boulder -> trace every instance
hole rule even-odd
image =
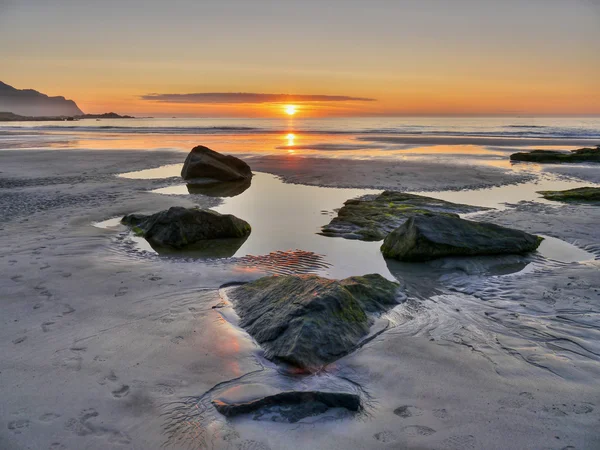
[[[568,151],[535,150],[528,152],[521,152],[513,154],[509,157],[513,161],[521,161],[543,163],[583,162],[600,162],[600,145],[595,148],[583,148],[567,152]]]
[[[338,211],[338,215],[327,225],[322,227],[321,234],[325,236],[338,237],[368,241],[376,241],[384,239],[390,232],[404,223],[408,218],[427,212],[458,217],[457,213],[468,213],[482,210],[486,208],[448,202],[441,200],[423,196],[393,191],[385,191],[381,194],[364,196],[358,199],[352,199],[345,202],[343,207]]]
[[[535,250],[541,242],[543,238],[518,230],[512,229],[489,223],[469,221],[456,217],[426,214],[413,217],[386,237],[380,249],[386,258],[392,258],[402,261],[423,261],[450,256],[464,256],[510,254],[520,254]]]
[[[223,155],[204,146],[196,146],[188,155],[182,168],[181,175],[184,180],[201,179],[210,179],[220,181],[234,181],[248,179],[252,177],[252,173],[250,167],[243,161],[231,155]]]
[[[600,201],[600,188],[596,187],[585,187],[581,188],[559,191],[538,191],[544,198],[557,201],[583,201],[596,202]]]
[[[232,215],[222,215],[214,211],[206,209],[171,207],[170,209],[150,215],[132,214],[124,216],[121,223],[130,225],[135,233],[143,237],[153,246],[180,249],[188,247],[205,240],[213,239],[244,238],[250,234],[251,228],[248,223]]]
[[[395,306],[401,297],[398,283],[392,282],[377,274],[352,277],[342,280],[332,280],[313,275],[272,276],[263,278],[233,289],[228,295],[240,319],[240,325],[262,346],[268,359],[289,364],[308,371],[313,371],[351,352],[369,332],[373,314],[381,313]]]

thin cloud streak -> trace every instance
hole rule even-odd
[[[232,104],[241,103],[245,104],[276,103],[292,103],[315,102],[345,102],[356,101],[367,102],[376,101],[376,99],[360,97],[323,95],[305,94],[294,95],[290,94],[241,93],[199,93],[177,94],[162,94],[154,93],[141,96],[142,100],[152,101],[162,103],[212,104]]]

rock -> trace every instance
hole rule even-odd
[[[593,162],[600,162],[600,145],[595,148],[582,148],[568,152],[564,151],[538,150],[534,150],[530,152],[522,152],[513,154],[509,157],[513,161],[522,161],[542,163],[582,162],[590,161]]]
[[[559,191],[538,191],[546,199],[558,201],[584,201],[595,202],[600,201],[600,188],[596,187],[585,187],[581,188]]]
[[[211,402],[217,411],[227,417],[249,414],[253,414],[254,420],[266,420],[270,421],[294,423],[306,417],[320,415],[332,408],[343,408],[353,412],[359,411],[361,407],[360,397],[352,393],[313,391],[289,391],[269,392],[278,390],[254,385],[245,385],[232,387]]]
[[[465,256],[507,254],[519,254],[535,250],[541,242],[543,238],[518,230],[512,229],[489,223],[469,221],[455,217],[425,214],[413,217],[386,237],[380,249],[386,258],[393,258],[403,261],[424,261],[447,256]]]
[[[465,213],[479,211],[485,208],[453,203],[423,196],[391,191],[385,191],[379,195],[368,195],[358,199],[352,199],[345,202],[343,207],[338,211],[338,215],[327,225],[323,227],[320,234],[327,236],[368,241],[376,241],[384,239],[390,232],[400,226],[410,217],[428,212],[457,217],[456,213]]]
[[[250,167],[243,161],[231,155],[223,155],[204,146],[196,146],[190,153],[186,159],[181,174],[183,179],[188,180],[202,178],[206,178],[219,181],[232,181],[248,179],[252,177],[252,173]]]
[[[251,178],[240,180],[241,181],[198,183],[188,183],[187,187],[189,194],[199,194],[211,197],[233,197],[239,195],[248,189],[251,185]]]
[[[132,226],[133,231],[137,234],[144,237],[151,245],[161,247],[169,247],[179,249],[191,246],[202,241],[212,239],[243,238],[250,234],[251,228],[248,223],[232,215],[222,215],[212,210],[180,207],[172,207],[168,210],[149,215],[132,214],[124,216],[121,223]]]
[[[228,294],[240,319],[239,325],[247,330],[264,349],[266,358],[285,363],[310,371],[314,371],[352,351],[363,337],[367,336],[372,321],[370,314],[383,312],[395,306],[399,300],[399,285],[375,274],[333,280],[311,275],[272,276],[263,278],[234,289]]]

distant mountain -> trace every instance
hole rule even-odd
[[[61,96],[54,97],[50,97],[37,91],[29,89],[20,90],[15,88],[0,81],[0,111],[10,112],[17,115],[33,117],[45,116],[46,117],[59,117],[63,116],[68,117],[84,115],[74,101],[68,100]]]

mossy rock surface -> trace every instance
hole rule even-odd
[[[582,202],[600,202],[600,188],[596,187],[585,187],[581,188],[559,191],[538,191],[546,199],[557,201],[563,201],[567,202],[571,201]]]
[[[338,215],[327,225],[323,226],[320,234],[327,236],[370,241],[376,241],[384,239],[389,233],[404,223],[408,218],[427,213],[431,213],[457,217],[457,214],[479,211],[485,209],[468,205],[453,203],[429,197],[393,191],[385,191],[378,195],[368,195],[358,199],[352,199],[345,202],[343,207],[338,211]]]
[[[521,152],[513,154],[509,157],[513,161],[519,161],[543,163],[558,163],[581,162],[600,162],[600,145],[595,148],[583,148],[571,151],[534,150],[529,152]]]
[[[448,256],[466,256],[512,254],[520,254],[536,250],[543,238],[522,231],[504,227],[491,223],[470,221],[455,217],[450,217],[438,215],[422,215],[411,218],[404,224],[388,235],[381,246],[381,251],[386,258],[392,258],[402,261],[425,261]]]
[[[133,214],[127,215],[120,221],[124,224],[131,226],[134,233],[145,238],[153,247],[162,247],[176,249],[190,248],[196,244],[206,240],[219,239],[244,238],[250,234],[251,228],[247,222],[232,215],[223,215],[208,209],[173,207],[168,210],[149,215]]]
[[[371,315],[385,311],[395,306],[400,298],[399,284],[390,281],[377,274],[371,274],[338,280],[327,279],[314,275],[273,276],[262,278],[234,289],[228,294],[240,319],[240,326],[247,330],[265,351],[265,358],[286,363],[309,371],[313,371],[349,353],[369,331],[372,320]]]

